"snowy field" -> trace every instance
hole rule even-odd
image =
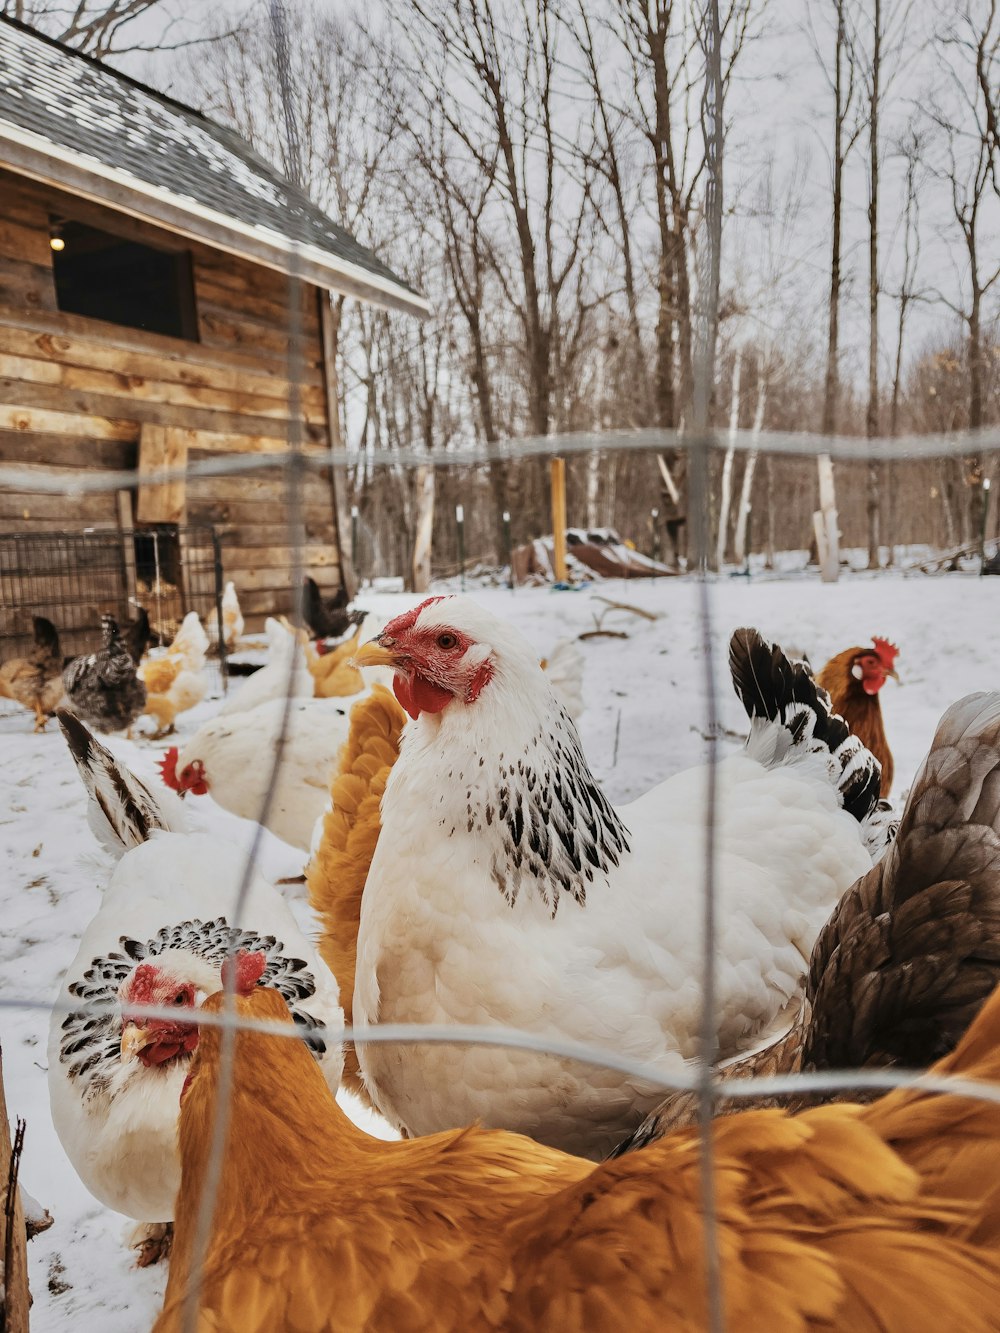
[[[97,1204],[82,1187],[62,1151],[49,1118],[46,1078],[47,1004],[54,996],[84,928],[95,913],[110,869],[86,828],[83,790],[56,723],[42,736],[31,735],[31,715],[5,700],[0,713],[0,868],[0,999],[32,1001],[34,1008],[0,1010],[8,1112],[28,1119],[22,1182],[55,1216],[55,1225],[29,1245],[34,1333],[143,1333],[156,1317],[166,1276],[162,1268],[135,1270],[120,1241],[127,1221]],[[1000,580],[963,575],[851,574],[834,586],[822,586],[814,575],[769,580],[731,577],[710,584],[711,626],[723,749],[740,744],[745,716],[729,685],[725,651],[732,628],[749,623],[788,647],[808,654],[817,669],[834,653],[880,634],[898,643],[901,686],[889,681],[881,695],[888,738],[896,759],[895,803],[905,793],[947,704],[972,691],[1000,687]],[[633,798],[661,778],[703,760],[708,732],[707,691],[698,585],[679,578],[650,585],[608,583],[577,592],[485,590],[474,595],[487,606],[518,624],[542,656],[559,637],[594,628],[595,592],[657,612],[656,622],[610,611],[603,626],[627,631],[629,637],[584,640],[586,710],[580,726],[591,766],[613,800]],[[247,843],[252,826],[221,811],[209,798],[189,799],[194,823],[223,837]],[[158,781],[154,762],[170,742],[113,740],[108,745],[145,779]],[[271,879],[298,874],[302,854],[265,835],[261,869]],[[179,736],[189,735],[219,705],[217,696],[179,719]],[[287,889],[301,922],[312,928],[302,885]],[[411,604],[413,599],[386,595],[371,600],[381,614]]]

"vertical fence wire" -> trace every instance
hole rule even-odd
[[[693,517],[694,552],[697,564],[698,598],[708,731],[705,807],[703,894],[702,1010],[700,1027],[698,1108],[701,1160],[701,1192],[708,1330],[712,1333],[723,1333],[725,1325],[717,1216],[712,1125],[714,1114],[714,1086],[718,1048],[716,1004],[716,906],[717,706],[714,675],[710,585],[708,579],[711,540],[710,507],[710,406],[713,391],[721,265],[723,112],[719,0],[706,0],[701,22],[705,72],[701,114],[706,170],[705,214],[708,243],[702,253],[699,268],[696,353],[693,368],[694,425],[695,443],[690,455],[689,523]]]

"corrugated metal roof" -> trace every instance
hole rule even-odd
[[[30,173],[72,190],[83,172],[94,184],[87,192],[102,199],[112,207],[122,207],[122,186],[135,185],[127,211],[172,225],[180,215],[191,220],[185,231],[215,244],[227,222],[234,236],[228,248],[246,252],[247,256],[289,271],[297,264],[292,253],[297,246],[299,271],[311,281],[322,280],[324,265],[330,269],[328,286],[420,314],[427,312],[425,300],[250,148],[240,136],[199,113],[84,55],[77,53],[15,21],[0,18],[0,165],[6,160],[13,170],[25,170],[33,153],[40,167]],[[167,218],[156,205],[171,204]]]

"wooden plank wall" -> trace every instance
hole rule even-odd
[[[220,455],[276,453],[286,448],[289,423],[288,341],[289,293],[285,276],[204,246],[185,242],[163,231],[0,171],[0,463],[16,463],[31,473],[73,478],[97,470],[136,469],[142,427],[165,427],[194,463]],[[72,217],[138,241],[191,250],[200,341],[174,339],[58,311],[49,242],[49,214]],[[278,468],[237,476],[188,479],[185,522],[214,522],[221,531],[226,576],[235,580],[250,627],[257,628],[266,613],[288,610],[292,596],[284,485]],[[118,526],[118,507],[114,491],[69,497],[32,491],[0,491],[0,533]],[[327,411],[317,290],[304,285],[301,294],[301,435],[308,451],[327,448]],[[305,480],[306,566],[322,587],[334,590],[340,582],[332,490],[328,473],[316,471]]]

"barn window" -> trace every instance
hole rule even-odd
[[[162,249],[130,240],[76,221],[54,218],[50,220],[57,305],[62,311],[174,337],[197,340],[198,334],[190,253]]]
[[[140,601],[167,597],[176,594],[181,584],[181,556],[179,532],[176,524],[149,525],[134,531],[134,546],[135,570]]]

